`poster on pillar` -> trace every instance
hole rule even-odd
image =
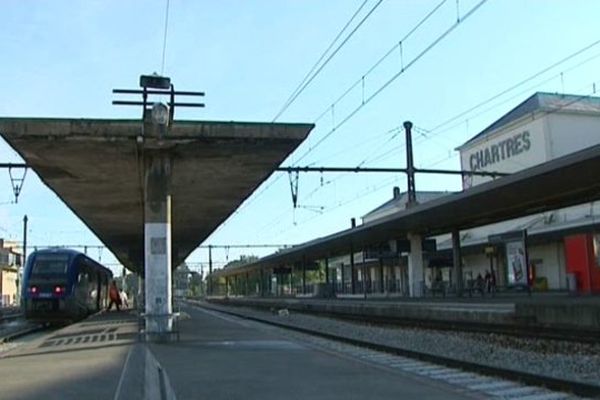
[[[171,264],[170,225],[166,223],[147,223],[145,226],[145,275],[146,313],[160,315],[171,313]]]
[[[508,284],[516,286],[528,286],[527,261],[527,254],[526,239],[515,241],[506,242],[506,256],[508,267]]]

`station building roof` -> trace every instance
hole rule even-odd
[[[527,115],[538,112],[555,113],[567,113],[600,114],[600,97],[540,92],[536,92],[499,119],[457,148],[458,151],[485,138],[489,135],[501,128]]]
[[[314,125],[303,124],[197,121],[174,121],[167,136],[161,137],[148,132],[142,137],[142,120],[8,118],[7,118],[0,118],[0,134],[21,156],[47,186],[81,219],[127,268],[136,271],[143,271],[144,249],[144,156],[160,151],[171,155],[171,206],[173,267],[178,265],[228,217],[274,170],[307,136]]]
[[[374,209],[370,211],[362,217],[363,222],[369,222],[393,213],[406,209],[406,205],[408,201],[408,192],[400,192],[399,187],[393,187],[393,197],[389,200]],[[417,202],[422,203],[450,194],[448,191],[417,191],[415,194]]]

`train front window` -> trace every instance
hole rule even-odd
[[[35,260],[33,267],[32,266],[31,276],[50,275],[54,275],[65,274],[67,270],[69,257],[68,255],[64,255],[38,255]]]

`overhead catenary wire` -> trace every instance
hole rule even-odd
[[[283,114],[324,68],[350,39],[381,4],[384,0],[379,0],[335,49],[319,67],[319,64],[347,28],[362,9],[368,0],[365,0],[347,23],[314,65],[283,106],[273,119],[273,123]],[[318,69],[314,70],[318,65]]]
[[[396,176],[384,180],[370,190],[357,193],[353,198],[343,201],[332,207],[323,207],[322,212],[318,215],[314,215],[305,220],[293,223],[295,227],[302,225],[320,217],[323,214],[327,214],[337,209],[378,191],[389,185],[390,179],[395,180],[400,179]],[[600,82],[595,82],[591,84],[585,85],[585,87],[591,86],[591,93],[577,96],[572,100],[565,103],[555,110],[544,111],[539,117],[558,112],[565,107],[586,99],[596,93],[596,85]],[[425,168],[434,166],[451,159],[458,157],[458,154],[454,154],[450,153],[441,158],[431,159],[424,162],[427,163]],[[423,141],[431,139],[430,131],[423,128],[417,127],[416,132],[420,134],[423,139]],[[278,235],[287,229],[284,229],[274,235]],[[525,167],[525,165],[520,165],[521,167]],[[418,144],[416,140],[414,144]]]
[[[296,163],[303,159],[319,146],[368,104],[388,87],[400,76],[410,68],[437,45],[461,24],[467,20],[471,16],[482,6],[488,1],[486,0],[481,0],[467,12],[462,19],[455,22],[439,36],[438,36],[409,62],[398,71],[376,90],[371,95],[367,97],[349,113],[337,123],[322,137],[295,161]],[[422,20],[416,26],[421,26],[424,22],[424,20],[432,16],[435,12],[446,1],[443,1]],[[338,102],[349,93],[351,89],[347,89],[339,99],[327,108],[325,113],[334,108],[336,103]],[[358,86],[362,82],[362,77],[354,83],[351,88]],[[392,49],[397,49],[400,44],[396,44]],[[322,113],[315,121],[321,118],[324,113]],[[411,32],[417,31],[414,28]],[[389,50],[387,54],[391,54]]]
[[[163,43],[162,52],[162,54],[161,75],[164,75],[165,66],[166,58],[166,51],[168,32],[169,11],[170,5],[170,0],[166,0],[165,20],[164,27]]]
[[[430,50],[445,37],[459,24],[463,22],[475,12],[480,7],[488,0],[481,0],[478,4],[471,9],[460,21],[456,21],[451,27],[414,59],[389,81],[374,94],[367,99],[355,110],[339,124],[326,134],[326,137],[319,140],[316,145],[310,147],[307,152],[301,155],[292,165],[297,165],[297,163],[317,147],[338,128],[353,116],[364,106],[380,93],[384,89],[388,86],[402,73]],[[235,211],[230,218],[218,227],[212,235],[216,234],[220,230],[231,220],[231,217],[237,215],[255,201],[271,187],[282,178],[281,174],[276,177],[255,195],[242,204],[242,206]],[[424,24],[430,17],[436,13],[447,0],[442,0],[419,21],[401,40],[406,40]],[[365,76],[369,74],[390,54],[399,46],[395,45],[391,49],[370,68],[353,86],[361,83]],[[344,96],[348,93],[350,89],[345,92]]]
[[[386,187],[392,182],[399,180],[401,178],[397,175],[385,179],[379,182],[378,184],[357,193],[352,198],[342,201],[331,207],[323,207],[322,212],[317,215],[313,215],[303,221],[295,222],[294,226],[297,227],[304,224],[321,217],[322,216],[351,203],[381,190]],[[542,112],[537,118],[558,112],[564,108],[581,101],[587,99],[596,93],[596,86],[599,82],[595,82],[590,85],[585,85],[593,87],[590,94],[576,95],[573,100],[566,102],[556,109]],[[458,156],[458,153],[441,158],[427,161],[427,167],[431,167],[438,164]],[[285,228],[273,234],[278,237],[282,233],[289,229]],[[526,167],[525,165],[521,165],[522,167]]]
[[[450,123],[491,102],[497,99],[523,85],[533,80],[547,72],[589,50],[600,44],[600,39],[585,46],[542,69],[529,76],[515,84],[494,95],[462,112],[442,122],[429,130],[429,132],[434,132]],[[597,55],[584,61],[584,63],[596,58],[599,55]]]

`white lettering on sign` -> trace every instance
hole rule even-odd
[[[530,131],[524,131],[522,132],[483,149],[477,151],[470,155],[469,162],[471,171],[475,171],[483,169],[498,162],[516,156],[531,149]]]

